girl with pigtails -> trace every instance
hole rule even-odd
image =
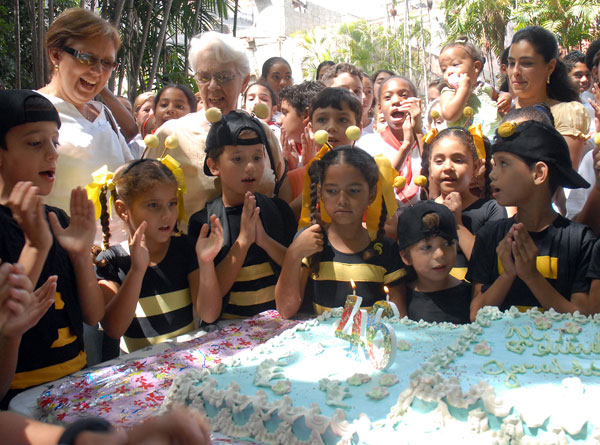
[[[351,278],[356,284],[356,295],[363,297],[362,306],[369,307],[378,300],[386,300],[385,286],[389,287],[389,298],[397,305],[401,317],[405,315],[404,287],[400,282],[405,273],[396,244],[384,236],[384,226],[387,214],[383,199],[376,237],[372,240],[367,229],[363,227],[363,217],[369,205],[376,200],[379,170],[374,158],[363,150],[349,147],[341,147],[328,152],[311,164],[309,171],[311,182],[311,226],[301,230],[287,251],[280,276],[275,291],[277,309],[283,317],[288,318],[299,312],[320,313],[335,307],[344,306],[347,295],[352,293]],[[331,222],[327,224],[322,223],[326,212]]]
[[[112,180],[114,188],[110,191],[116,212],[129,228],[129,242],[109,247],[110,234],[107,222],[108,197],[109,190],[106,185],[101,185],[98,202],[100,206],[104,248],[96,256],[97,274],[106,300],[106,311],[101,323],[107,336],[116,339],[121,338],[121,349],[130,352],[194,330],[194,310],[203,318],[203,299],[208,298],[211,292],[218,292],[218,284],[214,268],[213,261],[223,242],[223,230],[217,217],[211,219],[212,232],[207,236],[208,226],[203,227],[196,245],[185,235],[175,236],[176,225],[178,220],[182,189],[170,167],[157,160],[145,158],[131,162],[117,169]],[[199,285],[202,281],[202,294]]]

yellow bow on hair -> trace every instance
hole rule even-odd
[[[434,127],[424,136],[423,137],[423,142],[427,144],[431,144],[432,141],[437,137],[438,133],[437,129]]]
[[[374,158],[377,164],[379,172],[379,177],[377,183],[377,193],[375,199],[368,207],[366,217],[366,223],[368,232],[372,241],[376,238],[381,216],[382,207],[382,203],[385,204],[388,216],[394,215],[398,207],[393,185],[395,178],[400,175],[392,165],[389,159],[384,155],[378,155]]]
[[[482,128],[480,123],[472,125],[467,129],[472,136],[475,144],[478,157],[481,161],[487,157],[484,143],[483,138]]]
[[[100,199],[103,188],[106,187],[107,197],[107,208],[109,209],[109,213],[112,214],[112,209],[111,204],[112,194],[108,194],[108,191],[114,190],[114,184],[112,180],[114,174],[108,170],[107,164],[92,173],[92,182],[85,187],[87,192],[88,199],[92,201],[94,205],[96,219],[100,218],[102,213]]]
[[[298,225],[298,230],[307,227],[311,225],[310,210],[311,199],[310,192],[311,181],[308,173],[311,165],[315,160],[319,160],[328,152],[334,148],[328,143],[324,143],[321,148],[314,158],[310,160],[306,166],[304,177],[304,181],[302,193],[302,205],[301,214]],[[331,221],[331,219],[325,210],[321,202],[320,206],[321,220],[326,223]]]
[[[185,177],[182,169],[179,162],[168,154],[163,157],[157,160],[167,167],[173,174],[176,180],[177,184],[177,200],[178,218],[178,222],[182,220],[187,220],[185,212],[183,198],[183,194],[187,192]]]

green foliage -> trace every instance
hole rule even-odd
[[[592,41],[598,38],[598,28],[600,24],[600,0],[553,0],[546,2],[531,1],[524,3],[519,3],[518,7],[513,12],[513,20],[517,23],[516,30],[521,29],[532,24],[541,26],[555,33],[561,45],[566,48],[580,47],[582,40]]]
[[[365,21],[358,21],[341,25],[336,34],[329,28],[316,28],[312,30],[299,32],[292,35],[304,50],[306,55],[302,63],[304,78],[314,78],[318,64],[324,60],[351,63],[361,68],[369,74],[381,69],[389,69],[408,76],[409,63],[408,48],[405,42],[403,28],[399,27],[388,28],[381,25],[371,24]],[[430,36],[429,30],[421,29],[420,20],[413,18],[410,25],[412,78],[419,82],[423,75],[422,50],[422,38],[425,38],[425,47],[429,46]]]
[[[592,41],[598,37],[600,10],[600,0],[527,0],[523,1],[509,0],[444,0],[442,6],[445,11],[446,32],[449,40],[453,40],[461,35],[465,35],[485,52],[492,52],[499,56],[504,49],[504,44],[507,24],[511,21],[516,24],[515,31],[527,26],[534,25],[542,26],[556,34],[560,44],[566,48],[580,47],[583,40]]]
[[[15,26],[16,20],[13,1],[10,2],[6,1],[0,4],[0,80],[7,89],[16,87],[17,83],[16,62],[15,56],[18,49],[20,56],[21,67],[20,71],[21,79],[21,88],[35,88],[33,77],[34,66],[32,40],[32,31],[31,22],[27,10],[27,5],[25,1],[19,1],[20,29],[20,46],[17,50]],[[64,9],[78,5],[77,0],[54,0],[54,18]],[[47,17],[47,3],[44,16]]]
[[[123,40],[123,44],[117,56],[123,67],[114,74],[118,77],[123,76],[129,82],[121,82],[118,78],[114,84],[122,86],[121,94],[128,94],[131,99],[139,92],[162,87],[165,83],[180,83],[195,88],[195,84],[190,78],[187,68],[187,47],[192,36],[202,30],[220,29],[220,17],[226,18],[232,10],[234,0],[173,0],[169,14],[165,17],[165,0],[132,1],[129,9],[130,0],[124,0],[124,6],[120,15],[115,21],[113,17],[119,0],[95,1],[101,8],[100,12],[103,17],[112,22],[116,22]],[[17,78],[15,57],[16,39],[14,9],[13,2],[4,1],[0,5],[0,79],[7,88],[15,88]],[[20,0],[20,46],[21,66],[20,75],[22,88],[36,88],[42,85],[35,85],[33,77],[36,62],[33,57],[31,21],[27,9],[27,3],[34,5],[38,3],[32,0]],[[66,8],[79,6],[79,0],[54,0],[54,18]],[[155,49],[160,46],[162,47],[158,72],[152,84],[148,85]],[[148,15],[150,18],[145,45],[141,46],[145,22]],[[167,19],[165,39],[159,42],[160,29],[165,18]],[[48,26],[48,2],[44,2],[44,27]],[[195,10],[199,4],[201,9]],[[135,69],[139,62],[139,70]]]

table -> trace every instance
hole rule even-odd
[[[249,319],[221,322],[211,331],[200,330],[187,341],[178,340],[153,346],[80,371],[62,379],[30,389],[16,396],[10,403],[10,409],[40,420],[56,423],[69,423],[85,416],[100,416],[116,426],[129,427],[141,422],[157,413],[174,378],[187,370],[214,366],[243,350],[255,347],[300,322],[299,320],[283,320],[277,311],[267,311]],[[228,438],[222,436],[223,443],[232,443]]]

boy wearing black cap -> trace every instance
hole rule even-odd
[[[43,205],[42,198],[52,190],[58,157],[56,149],[60,119],[52,103],[36,92],[24,90],[0,91],[0,228],[0,257],[3,261],[22,264],[32,283],[37,283],[36,288],[47,281],[56,283],[56,293],[53,306],[7,336],[0,336],[0,396],[4,394],[10,382],[10,390],[1,402],[4,409],[12,397],[24,389],[61,378],[86,366],[86,356],[83,345],[83,321],[92,325],[97,323],[104,314],[104,300],[96,279],[90,254],[95,232],[94,208],[83,189],[75,189],[71,196],[71,221],[63,210]]]
[[[209,224],[209,217],[214,214],[220,219],[224,233],[223,247],[215,259],[216,270],[221,290],[219,298],[209,298],[210,311],[215,317],[203,321],[211,322],[222,314],[226,318],[248,317],[269,309],[275,309],[274,290],[286,250],[295,235],[296,221],[287,203],[278,198],[270,198],[255,191],[262,178],[264,166],[265,147],[268,143],[263,128],[258,120],[244,112],[232,111],[217,122],[213,123],[207,137],[204,171],[207,176],[218,176],[222,191],[221,196],[207,204],[204,209],[192,215],[189,221],[189,235],[197,239],[203,224]]]
[[[572,222],[556,213],[552,206],[552,197],[557,187],[578,188],[590,187],[588,183],[572,169],[568,146],[562,136],[552,127],[538,121],[528,121],[517,125],[508,123],[498,130],[498,138],[492,148],[493,169],[490,175],[493,196],[502,206],[517,206],[517,214],[512,218],[489,222],[477,234],[467,278],[474,285],[474,298],[470,319],[475,318],[478,309],[487,305],[499,306],[502,311],[514,306],[525,308],[536,306],[564,313],[577,311],[589,313],[589,283],[585,277],[595,237],[589,227]]]
[[[430,201],[423,201],[405,209],[399,216],[397,230],[400,255],[404,263],[409,266],[406,304],[408,317],[416,321],[423,320],[429,322],[450,322],[459,324],[471,322],[469,317],[472,292],[472,288],[470,284],[453,277],[450,273],[456,261],[458,235],[454,216],[446,206]]]

